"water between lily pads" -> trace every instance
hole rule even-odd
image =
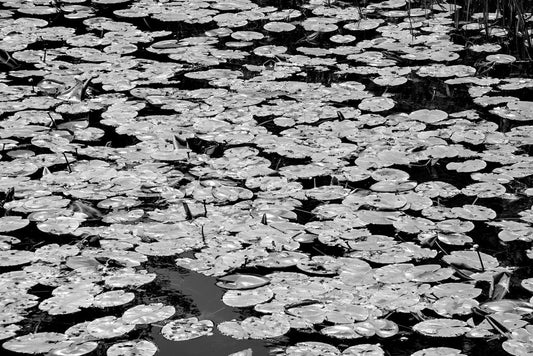
[[[217,325],[222,322],[234,319],[242,319],[244,314],[251,314],[245,309],[238,309],[225,305],[222,301],[222,297],[225,291],[215,285],[217,279],[165,263],[150,263],[147,267],[148,272],[157,273],[156,286],[157,290],[147,290],[151,300],[158,295],[170,297],[173,301],[176,311],[175,317],[189,317],[194,316],[201,320],[208,319],[212,321]],[[226,355],[247,349],[251,349],[254,356],[261,356],[272,355],[271,351],[276,344],[268,340],[239,340],[221,334],[215,326],[213,330],[213,335],[186,341],[175,342],[165,339],[161,333],[161,325],[167,324],[165,320],[158,325],[152,326],[149,338],[158,345],[160,356],[185,356]]]

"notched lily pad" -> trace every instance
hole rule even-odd
[[[413,330],[414,330],[426,336],[435,337],[457,337],[463,335],[470,330],[466,322],[460,320],[452,319],[428,319],[430,320],[423,321],[413,326]]]

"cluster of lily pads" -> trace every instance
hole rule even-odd
[[[526,34],[509,34],[499,13],[470,13],[456,3],[399,0],[347,3],[338,1],[312,0],[283,6],[271,1],[225,0],[205,1],[105,0],[17,1],[0,0],[0,11],[0,137],[0,338],[4,352],[56,355],[153,355],[159,351],[155,340],[130,336],[147,325],[156,326],[164,339],[179,342],[221,334],[233,339],[280,340],[272,355],[385,355],[397,340],[418,340],[405,355],[467,355],[470,351],[439,345],[436,338],[492,342],[493,350],[519,356],[533,354],[533,275],[529,266],[533,257],[532,160],[533,78],[519,73],[526,60],[504,53],[506,37],[513,35],[527,47]],[[174,260],[176,266],[212,277],[212,283],[225,290],[222,301],[227,307],[245,310],[243,318],[217,322],[177,312],[166,296],[151,300],[143,296],[159,279],[148,267],[165,258]],[[41,330],[35,315],[64,320],[56,330]],[[521,13],[525,28],[531,31],[532,13]],[[458,33],[471,39],[465,44],[455,42]],[[231,355],[252,355],[251,347]]]

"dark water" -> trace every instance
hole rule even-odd
[[[176,267],[173,258],[151,258],[143,265],[148,271],[158,275],[154,282],[135,290],[136,298],[127,308],[139,303],[161,302],[176,307],[176,318],[195,317],[212,320],[216,325],[224,321],[260,315],[251,308],[232,308],[222,302],[223,290],[215,285],[217,279]],[[331,68],[323,71],[316,68],[305,68],[306,77],[291,76],[287,79],[329,85],[343,81],[356,80],[366,85],[368,90],[377,95],[393,92],[397,104],[391,112],[409,112],[423,108],[443,110],[450,113],[476,108],[464,87],[447,87],[440,79],[411,76],[409,82],[402,87],[385,89],[372,83],[368,77],[354,74],[338,75]],[[331,339],[312,332],[291,331],[288,335],[271,340],[238,340],[221,334],[215,327],[213,335],[179,343],[167,340],[161,334],[162,325],[140,326],[124,339],[145,338],[157,344],[160,356],[225,355],[250,348],[255,356],[266,356],[276,354],[278,349],[303,341],[320,341],[330,343],[342,349],[362,342]],[[506,354],[501,348],[502,339],[484,341],[463,338],[439,339],[423,337],[412,332],[411,326],[418,321],[411,314],[390,317],[400,326],[400,334],[390,339],[369,338],[363,342],[381,344],[389,355],[408,355],[425,347],[447,346],[461,349],[468,355],[485,355],[497,356]],[[532,275],[531,264],[524,251],[531,246],[527,243],[512,243],[503,247],[496,235],[498,230],[476,222],[476,229],[470,233],[483,251],[497,257],[503,264],[522,268],[516,273],[511,290],[513,297],[528,298],[527,294],[517,286],[520,280]],[[114,6],[91,6],[96,16],[131,22],[144,31],[169,30],[169,34],[159,39],[177,39],[203,35],[205,31],[218,28],[213,22],[198,25],[169,23],[150,19],[120,19],[112,13],[115,9],[128,8],[134,1]],[[22,325],[25,333],[40,331],[62,331],[75,323],[111,314],[118,316],[124,311],[123,306],[109,310],[90,309],[69,316],[51,317],[35,308],[31,309]],[[393,167],[402,169],[419,182],[439,180],[451,183],[461,189],[472,182],[468,174],[457,173],[444,168],[452,159],[443,159],[435,163]],[[254,46],[273,44],[287,46],[289,53],[296,53],[296,48],[303,46],[326,48],[335,46],[328,42],[329,34],[314,35],[299,27],[289,35],[273,34],[254,42]],[[99,123],[102,113],[98,111],[86,115],[92,127],[104,128],[107,134],[95,146],[127,147],[140,141],[133,136],[116,133],[112,128]],[[499,199],[479,201],[497,212],[500,219],[515,218],[518,212],[530,208],[531,198],[522,196],[519,200],[510,202]],[[34,226],[13,234],[24,240],[20,248],[33,250],[43,242],[72,243],[67,237],[56,238],[40,233]],[[512,66],[495,66],[485,74],[500,78],[531,75],[531,62],[522,61]],[[62,16],[36,16],[46,18],[51,24],[74,28],[77,34],[90,33],[80,21]],[[259,1],[261,6],[274,6],[279,9],[298,8],[304,13],[304,18],[314,16],[303,1]],[[243,60],[229,60],[216,68],[242,69],[245,64],[263,65],[271,59],[252,55]],[[298,164],[309,163],[309,159],[290,159],[274,153],[260,152],[261,156],[269,159],[276,168]],[[177,72],[180,82],[171,86],[187,90],[212,87],[205,81],[188,79]],[[303,224],[315,218],[309,211],[321,204],[316,201],[305,201],[299,212],[297,221]],[[344,251],[315,244],[301,248],[312,256],[325,251],[331,255],[340,255]],[[490,115],[485,109],[483,113],[487,120],[497,123],[500,131],[506,132],[518,124]],[[51,50],[66,44],[50,41],[38,41],[28,46],[31,50]],[[214,146],[212,142],[198,139],[189,141],[194,152],[202,153]],[[136,57],[168,61],[165,55],[158,55],[145,50],[146,44],[131,55]],[[305,188],[330,184],[332,178],[328,176],[301,182]],[[268,122],[271,118],[257,118],[257,122],[273,133],[279,134],[284,129]],[[154,106],[141,110],[140,115],[161,115],[175,113]],[[460,64],[474,65],[482,57],[461,52]],[[44,286],[36,286],[30,292],[44,299],[50,296],[51,289]],[[357,42],[373,39],[379,36],[374,30],[356,34]],[[41,77],[12,79],[10,85],[37,83]],[[94,355],[104,356],[106,348],[123,338],[102,342]],[[450,207],[473,203],[474,198],[462,198],[446,202]],[[261,23],[252,22],[246,26],[234,29],[264,32]],[[524,54],[522,49],[511,43],[505,43],[503,50],[518,55]],[[512,92],[519,99],[531,100],[531,89]],[[531,179],[527,178],[514,183],[517,190],[532,185]],[[372,233],[394,234],[393,228],[372,227]],[[459,31],[452,36],[456,43],[467,44],[464,33]],[[351,183],[350,189],[369,188],[371,181]],[[219,157],[227,147],[215,144],[211,157]],[[91,85],[88,96],[96,96],[103,93],[97,85]],[[144,207],[151,210],[157,204],[146,199]],[[342,103],[342,107],[357,107],[357,101]],[[466,145],[470,150],[481,151],[485,147]],[[364,6],[370,2],[356,2],[349,6]],[[19,69],[33,69],[32,64],[23,64]],[[2,349],[1,355],[16,355]],[[6,63],[2,67],[7,74],[10,66]],[[521,148],[530,155],[531,146]],[[198,70],[208,69],[207,65],[198,65]],[[191,167],[179,166],[184,173]],[[31,177],[39,180],[40,171]],[[220,41],[216,48],[226,49]],[[72,119],[80,119],[75,115],[65,115]],[[37,154],[48,151],[36,148]],[[21,18],[21,14],[15,14],[13,18]],[[388,19],[393,24],[400,20]],[[5,268],[2,272],[17,270]],[[66,165],[62,165],[57,169],[66,169]],[[483,42],[483,38],[475,38],[479,42]],[[495,168],[499,164],[494,164],[488,168]],[[10,8],[7,3],[2,8]]]

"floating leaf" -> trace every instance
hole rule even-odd
[[[411,356],[462,356],[466,355],[462,353],[461,350],[453,348],[447,347],[433,347],[429,348],[426,348],[415,352],[415,353],[411,354]]]
[[[17,325],[13,324],[9,325],[0,325],[0,340],[3,340],[15,336],[20,329],[21,328]]]
[[[485,221],[494,219],[497,215],[495,211],[487,207],[482,206],[478,205],[464,205],[461,207],[452,208],[452,212],[457,216],[466,220]]]
[[[531,342],[532,337],[533,329],[531,325],[527,325],[526,327],[515,330],[511,333],[511,338],[503,342],[502,348],[510,354],[517,356],[528,355],[533,352],[533,348]]]
[[[449,297],[444,297],[435,302],[431,305],[431,309],[435,311],[438,314],[444,317],[452,317],[455,315],[468,315],[472,313],[472,308],[476,307],[480,304],[476,300],[468,298],[464,298],[457,296],[447,296]]]
[[[380,345],[370,344],[361,344],[357,345],[351,346],[345,349],[342,353],[343,356],[357,356],[361,355],[370,356],[384,356],[385,352]]]
[[[231,275],[227,275],[222,277],[218,277],[216,285],[222,288],[227,289],[235,289],[239,290],[252,289],[264,286],[271,282],[269,279],[265,277],[257,275],[243,274],[235,274]]]
[[[76,343],[72,343],[65,347],[55,349],[49,352],[47,355],[52,356],[62,356],[66,355],[73,356],[80,356],[92,353],[98,347],[98,343],[93,341],[86,341],[88,342]]]
[[[114,291],[109,291],[99,294],[95,296],[92,302],[92,306],[99,308],[105,308],[118,306],[126,304],[134,300],[135,296],[134,293],[128,292],[123,291],[125,290],[112,290]]]
[[[222,300],[226,305],[234,307],[247,307],[266,302],[272,298],[274,294],[271,289],[267,286],[257,288],[248,290],[230,290],[226,292],[222,298]]]
[[[34,253],[29,251],[17,250],[9,250],[5,251],[0,251],[0,267],[17,266],[26,264],[30,262],[34,259]]]
[[[47,299],[43,300],[39,305],[39,309],[47,312],[51,315],[56,315],[69,314],[77,312],[82,308],[88,308],[92,303],[94,299],[93,295],[87,292],[81,291],[79,292],[70,293],[62,295],[57,295]]]
[[[198,320],[195,316],[190,318],[180,319],[174,320],[166,324],[161,331],[162,335],[167,339],[173,341],[184,341],[206,336],[212,335],[212,330],[214,326],[213,322],[209,320]]]
[[[473,270],[480,271],[483,269],[491,269],[496,268],[499,264],[498,260],[495,258],[482,252],[472,251],[454,251],[449,255],[443,256],[443,260],[448,263],[459,267]]]
[[[457,337],[463,335],[470,330],[470,329],[464,321],[453,319],[428,319],[430,320],[423,321],[413,326],[413,330],[414,330],[426,336],[437,337]]]
[[[158,350],[156,345],[149,341],[143,340],[137,341],[128,341],[122,342],[115,344],[108,348],[106,352],[107,356],[151,356],[155,354]]]
[[[341,324],[339,325],[328,326],[320,330],[321,334],[328,336],[333,337],[340,339],[356,339],[364,336],[360,334],[355,330],[355,325],[351,324]]]
[[[529,303],[523,301],[517,300],[503,299],[498,301],[492,301],[484,303],[480,305],[480,309],[486,312],[491,313],[498,313],[502,312],[507,313],[512,313],[520,315],[525,315],[533,313],[533,306]]]
[[[133,330],[135,326],[134,324],[127,324],[122,320],[113,316],[106,316],[94,320],[90,322],[87,326],[87,330],[89,334],[99,339],[104,339],[118,337],[126,334]]]
[[[379,112],[386,111],[391,109],[395,106],[395,102],[391,99],[386,97],[374,97],[372,98],[367,98],[363,99],[361,103],[358,106],[359,109],[366,111],[375,112]]]
[[[41,333],[36,333],[19,336],[3,343],[2,347],[13,352],[29,354],[38,354],[50,352],[50,351],[68,346],[69,342],[64,334],[52,332],[39,332]]]
[[[163,305],[162,303],[154,303],[146,305],[137,305],[125,311],[122,316],[122,321],[129,324],[148,324],[157,322],[171,317],[175,312],[175,308],[172,306]]]
[[[21,229],[25,227],[29,224],[29,220],[23,218],[19,216],[2,216],[4,217],[0,217],[0,232],[6,232],[15,231]]]

